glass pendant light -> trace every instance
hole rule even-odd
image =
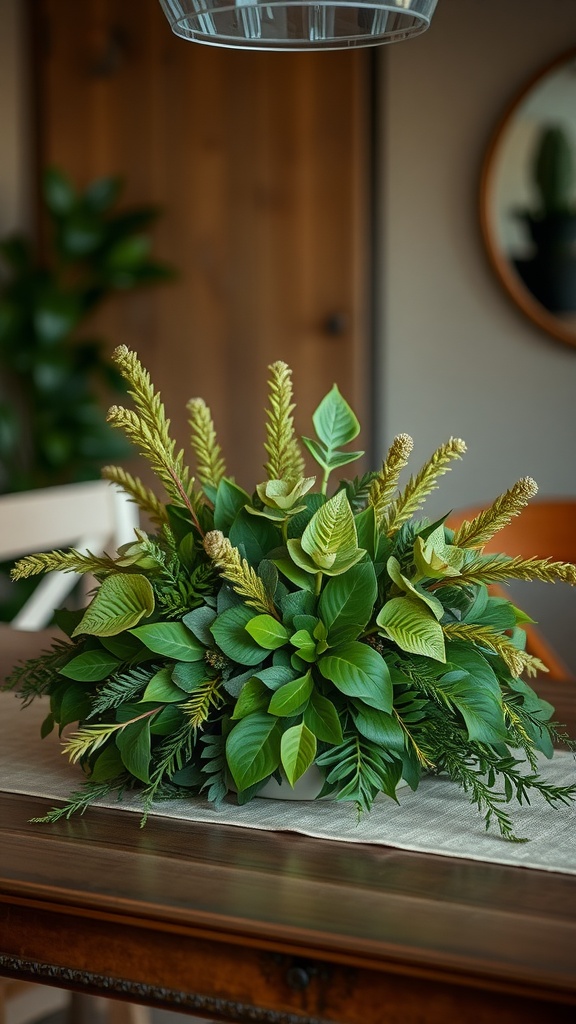
[[[306,0],[159,0],[173,32],[183,38],[215,46],[286,51],[319,49],[334,50],[400,41],[424,32],[428,28],[438,0],[325,0],[321,2]]]

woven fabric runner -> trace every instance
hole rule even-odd
[[[153,814],[195,821],[277,831],[292,831],[314,837],[352,843],[378,844],[408,850],[550,871],[576,874],[576,804],[553,809],[535,793],[530,806],[508,805],[517,835],[530,840],[521,844],[502,840],[496,826],[486,833],[483,820],[459,787],[444,778],[423,779],[416,793],[404,787],[399,794],[399,804],[383,796],[377,799],[371,812],[358,818],[353,804],[330,801],[288,801],[257,798],[241,808],[231,800],[218,808],[198,798],[157,803]],[[40,725],[47,712],[47,703],[38,699],[25,710],[12,694],[0,693],[0,791],[45,798],[47,809],[66,800],[73,790],[79,790],[83,777],[79,767],[70,765],[63,755],[55,733],[41,741]],[[572,754],[560,752],[550,761],[543,759],[542,772],[547,781],[559,786],[576,783],[576,760]],[[136,829],[142,804],[136,794],[129,794],[119,803],[115,798],[101,801],[100,805],[134,813]]]

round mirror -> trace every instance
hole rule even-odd
[[[520,308],[537,324],[558,339],[576,346],[576,55],[576,51],[565,55],[534,78],[509,107],[494,136],[483,169],[481,191],[481,225],[490,259],[503,285]]]

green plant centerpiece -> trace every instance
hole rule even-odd
[[[540,776],[538,751],[551,758],[558,731],[552,708],[523,680],[545,667],[525,650],[527,616],[505,598],[490,596],[487,585],[515,578],[576,582],[575,565],[481,553],[485,543],[523,509],[537,488],[530,478],[522,479],[477,517],[453,531],[418,515],[424,500],[466,445],[451,438],[403,488],[398,485],[413,445],[407,434],[396,437],[380,469],[332,485],[333,473],[363,455],[347,448],[360,432],[359,421],[335,385],[312,416],[315,436],[298,439],[294,431],[291,371],[283,361],[271,365],[265,439],[266,479],[251,494],[228,477],[209,409],[200,398],[188,404],[196,469],[194,479],[171,438],[164,408],[136,354],[122,346],[113,355],[133,400],[134,408],[112,407],[108,417],[144,455],[166,490],[166,502],[122,468],[106,467],[104,476],[127,491],[153,526],[149,533],[138,529],[132,542],[108,557],[61,550],[22,558],[12,572],[16,580],[54,569],[92,573],[100,583],[85,610],[57,612],[56,621],[68,637],[38,658],[16,666],[7,682],[25,701],[47,693],[51,707],[42,734],[80,723],[64,740],[64,749],[88,776],[82,788],[44,820],[54,821],[113,791],[141,788],[146,816],[156,800],[199,795],[217,804],[233,791],[239,804],[251,800],[272,778],[293,785],[314,764],[325,778],[321,794],[368,811],[380,792],[394,798],[401,778],[415,791],[425,773],[442,773],[458,784],[505,838],[515,838],[507,803],[535,791],[553,806],[576,798],[576,786],[554,787]],[[320,466],[319,480],[305,473],[304,451]]]

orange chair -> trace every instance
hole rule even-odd
[[[554,561],[576,562],[576,499],[543,499],[533,501],[507,526],[498,532],[482,549],[487,553],[501,553],[512,556],[548,558]],[[541,659],[549,670],[547,680],[564,680],[572,678],[572,673],[539,630],[529,625],[526,629],[528,639],[527,646],[530,653]],[[472,520],[483,509],[479,508],[469,508],[452,513],[445,524],[454,530],[465,520]],[[501,595],[506,592],[494,585],[492,592]]]

